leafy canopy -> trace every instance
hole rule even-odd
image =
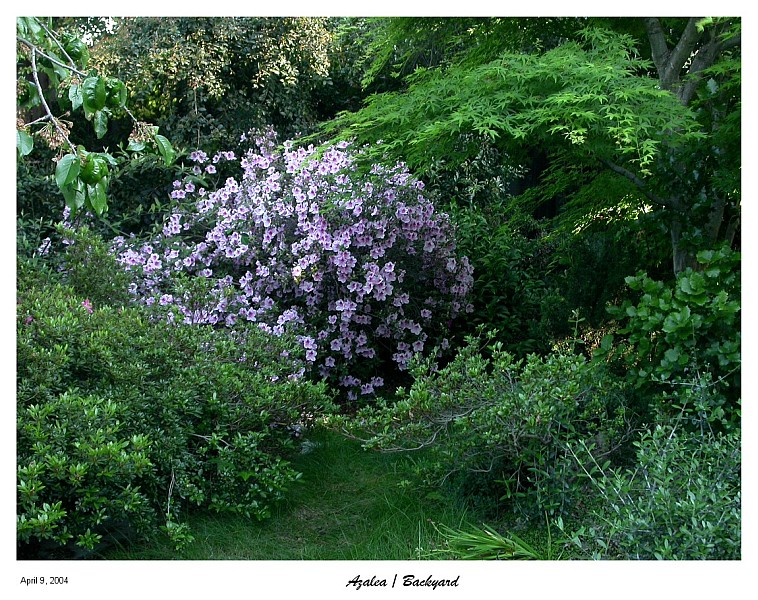
[[[694,117],[670,92],[660,89],[655,80],[640,75],[652,66],[636,54],[633,37],[600,29],[583,29],[580,41],[571,41],[543,53],[528,54],[506,51],[493,60],[475,66],[458,64],[445,69],[418,69],[409,79],[408,91],[373,95],[361,111],[352,114],[342,113],[326,130],[345,138],[355,137],[362,141],[382,139],[386,142],[377,150],[403,157],[411,167],[424,170],[438,157],[446,156],[453,162],[462,160],[471,149],[460,149],[460,134],[473,131],[497,141],[517,154],[520,148],[544,144],[582,156],[623,162],[643,174],[649,173],[664,140],[669,144],[700,137]]]

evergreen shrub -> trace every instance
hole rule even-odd
[[[470,337],[452,361],[440,370],[431,359],[416,361],[412,370],[414,381],[409,389],[401,389],[393,400],[379,400],[376,406],[363,408],[352,418],[333,419],[333,425],[362,440],[366,446],[384,451],[407,451],[427,449],[422,466],[430,482],[440,483],[455,473],[487,473],[497,482],[499,494],[514,500],[518,511],[532,516],[563,512],[578,499],[581,491],[576,479],[581,471],[569,452],[569,443],[580,440],[594,447],[605,456],[611,456],[627,437],[624,390],[582,356],[568,352],[556,352],[545,357],[532,354],[520,361],[504,350],[500,341],[483,346],[480,339]]]
[[[709,401],[683,405],[679,417],[641,433],[634,443],[636,455],[633,467],[621,469],[601,465],[587,448],[578,448],[577,459],[588,466],[586,474],[593,483],[601,503],[585,519],[586,525],[573,535],[576,544],[587,554],[595,558],[634,560],[739,560],[741,556],[741,435],[739,430],[720,432],[708,426],[709,419],[698,418],[702,408],[713,404]],[[713,392],[699,384],[688,388],[697,396]],[[698,428],[691,427],[693,421],[698,422]]]
[[[263,518],[298,475],[285,460],[293,448],[293,431],[331,406],[324,387],[302,380],[302,354],[294,342],[264,334],[254,328],[238,328],[235,332],[179,323],[168,325],[163,317],[139,307],[101,305],[57,280],[55,275],[19,264],[17,320],[17,459],[18,466],[17,531],[20,556],[35,558],[67,556],[91,552],[118,533],[129,535],[152,535],[161,526],[179,546],[192,538],[180,516],[191,505]]]
[[[697,256],[699,270],[687,268],[671,283],[655,280],[642,273],[625,280],[638,299],[625,301],[621,306],[612,307],[610,311],[620,324],[616,336],[610,334],[603,339],[598,358],[618,359],[627,372],[628,379],[651,397],[671,398],[667,391],[671,386],[688,386],[706,377],[710,378],[710,386],[718,393],[709,395],[713,411],[717,407],[735,427],[739,425],[739,410],[741,362],[741,320],[740,254],[726,247],[716,250],[701,251]],[[676,402],[666,402],[665,420],[676,414]],[[662,407],[653,405],[653,411]]]

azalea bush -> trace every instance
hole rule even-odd
[[[201,151],[192,152],[193,172],[183,180],[174,182],[174,208],[160,231],[148,242],[118,237],[113,243],[120,262],[135,275],[132,291],[141,302],[166,306],[172,318],[188,323],[233,326],[250,322],[278,337],[288,330],[296,334],[311,371],[343,387],[349,399],[371,395],[384,384],[388,365],[395,374],[406,370],[412,357],[433,345],[447,346],[453,319],[472,307],[465,302],[472,283],[472,270],[467,258],[457,256],[453,229],[447,214],[438,212],[423,192],[423,183],[413,178],[404,165],[375,165],[367,172],[357,167],[358,150],[345,141],[329,148],[296,148],[291,141],[278,146],[273,130],[251,136],[251,149],[239,159],[240,174],[214,186],[210,180],[224,162],[238,160],[233,152],[220,152],[211,158]]]
[[[17,538],[20,557],[36,558],[87,555],[116,536],[154,536],[162,529],[179,547],[192,538],[183,516],[191,506],[263,519],[299,475],[286,460],[297,450],[294,433],[333,408],[323,383],[314,385],[298,375],[304,358],[293,339],[265,335],[253,327],[231,331],[176,323],[167,325],[155,308],[109,305],[105,296],[86,296],[60,281],[60,273],[46,272],[27,260],[19,263],[17,322]],[[86,236],[80,234],[74,242],[76,257],[86,255]],[[99,283],[85,290],[85,280],[75,279],[80,291],[103,291]],[[88,259],[95,261],[99,253],[91,252]]]

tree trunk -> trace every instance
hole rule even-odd
[[[713,65],[721,51],[740,44],[740,36],[725,40],[720,37],[721,29],[706,30],[698,27],[699,18],[694,17],[689,19],[675,46],[669,47],[663,27],[658,18],[645,18],[644,22],[661,88],[673,92],[684,106],[689,105],[701,80],[702,72]],[[693,253],[682,248],[682,234],[687,223],[686,199],[674,199],[671,205],[676,209],[671,224],[671,235],[674,273],[677,274],[688,267],[700,268]],[[705,234],[711,242],[716,243],[723,225],[727,226],[727,235],[734,237],[732,222],[724,222],[726,216],[724,198],[715,197],[713,206]]]
[[[672,245],[673,268],[675,275],[690,267],[696,270],[699,268],[699,264],[693,254],[681,246],[681,240],[683,228],[682,219],[677,216],[671,223],[670,230]]]

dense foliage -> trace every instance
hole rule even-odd
[[[713,392],[708,412],[734,426],[739,423],[740,376],[741,358],[740,279],[737,269],[739,255],[726,248],[715,251],[701,251],[697,257],[702,269],[696,271],[690,268],[679,274],[673,286],[641,274],[627,279],[630,288],[639,295],[638,303],[626,300],[623,305],[608,309],[623,324],[618,333],[620,339],[615,342],[610,334],[603,339],[599,354],[608,357],[618,357],[624,362],[627,379],[644,390],[652,398],[661,388],[707,381]],[[676,404],[664,410],[677,410]]]
[[[443,158],[452,168],[481,151],[475,135],[489,137],[515,166],[526,166],[538,177],[546,168],[552,170],[552,182],[535,181],[537,204],[561,202],[569,195],[578,209],[571,216],[574,224],[610,207],[630,204],[657,212],[669,231],[674,272],[695,265],[694,254],[724,241],[732,245],[739,227],[739,151],[733,146],[740,120],[739,84],[740,80],[740,21],[729,19],[703,20],[694,19],[650,20],[601,20],[600,24],[570,20],[483,20],[463,32],[448,24],[446,42],[435,46],[448,48],[448,57],[429,68],[419,67],[405,78],[402,90],[373,94],[360,111],[344,113],[324,127],[335,136],[355,136],[362,142],[386,139],[384,151],[403,158],[416,170],[430,170]],[[395,41],[400,30],[405,48],[415,41],[422,46],[440,35],[439,20],[431,20],[430,27],[398,26],[390,19],[388,36]],[[534,158],[541,154],[547,164],[537,165]],[[635,36],[646,36],[650,51]],[[379,63],[386,62],[386,52],[377,54]],[[542,32],[525,39],[535,26]]]
[[[100,297],[81,294],[88,289],[97,292],[102,285],[73,288],[32,265],[19,264],[17,427],[18,475],[18,535],[23,553],[60,556],[56,544],[79,553],[96,549],[99,542],[115,536],[153,535],[161,525],[178,545],[190,538],[180,514],[191,505],[263,518],[297,475],[284,460],[292,448],[292,429],[330,405],[323,388],[302,381],[297,374],[300,361],[295,345],[252,329],[229,332],[158,321],[138,309],[100,302]],[[67,273],[74,286],[85,272],[105,283],[116,270],[114,259],[79,263],[87,242],[80,236],[73,245],[76,260]],[[93,260],[97,255],[97,241],[90,240]]]
[[[524,360],[517,360],[496,342],[488,348],[486,357],[480,340],[470,337],[451,363],[438,371],[430,361],[417,362],[413,368],[414,383],[408,390],[400,389],[394,401],[379,401],[376,406],[362,409],[355,418],[342,423],[347,432],[365,440],[366,446],[387,451],[431,449],[433,454],[424,465],[424,473],[431,479],[445,480],[455,472],[486,473],[500,484],[504,493],[522,499],[519,506],[533,514],[560,512],[579,499],[582,492],[574,483],[579,468],[566,450],[571,443],[582,442],[599,448],[598,453],[607,456],[617,450],[628,434],[623,389],[599,369],[591,366],[583,356],[571,353],[555,353],[544,358],[532,353]]]
[[[604,503],[592,513],[591,524],[578,533],[575,539],[582,552],[597,559],[652,560],[739,560],[741,556],[741,439],[738,433],[719,434],[707,429],[695,435],[682,431],[684,418],[643,433],[635,444],[637,448],[634,469],[605,469],[594,458],[588,467],[587,474]]]
[[[326,18],[205,18],[174,17],[170,18],[134,18],[122,19],[113,35],[104,37],[99,41],[94,59],[99,68],[114,74],[130,84],[135,114],[141,119],[159,124],[181,146],[204,147],[210,151],[226,148],[239,137],[238,124],[244,122],[249,127],[275,126],[287,135],[310,129],[320,117],[315,96],[330,84],[330,51],[333,35]]]

